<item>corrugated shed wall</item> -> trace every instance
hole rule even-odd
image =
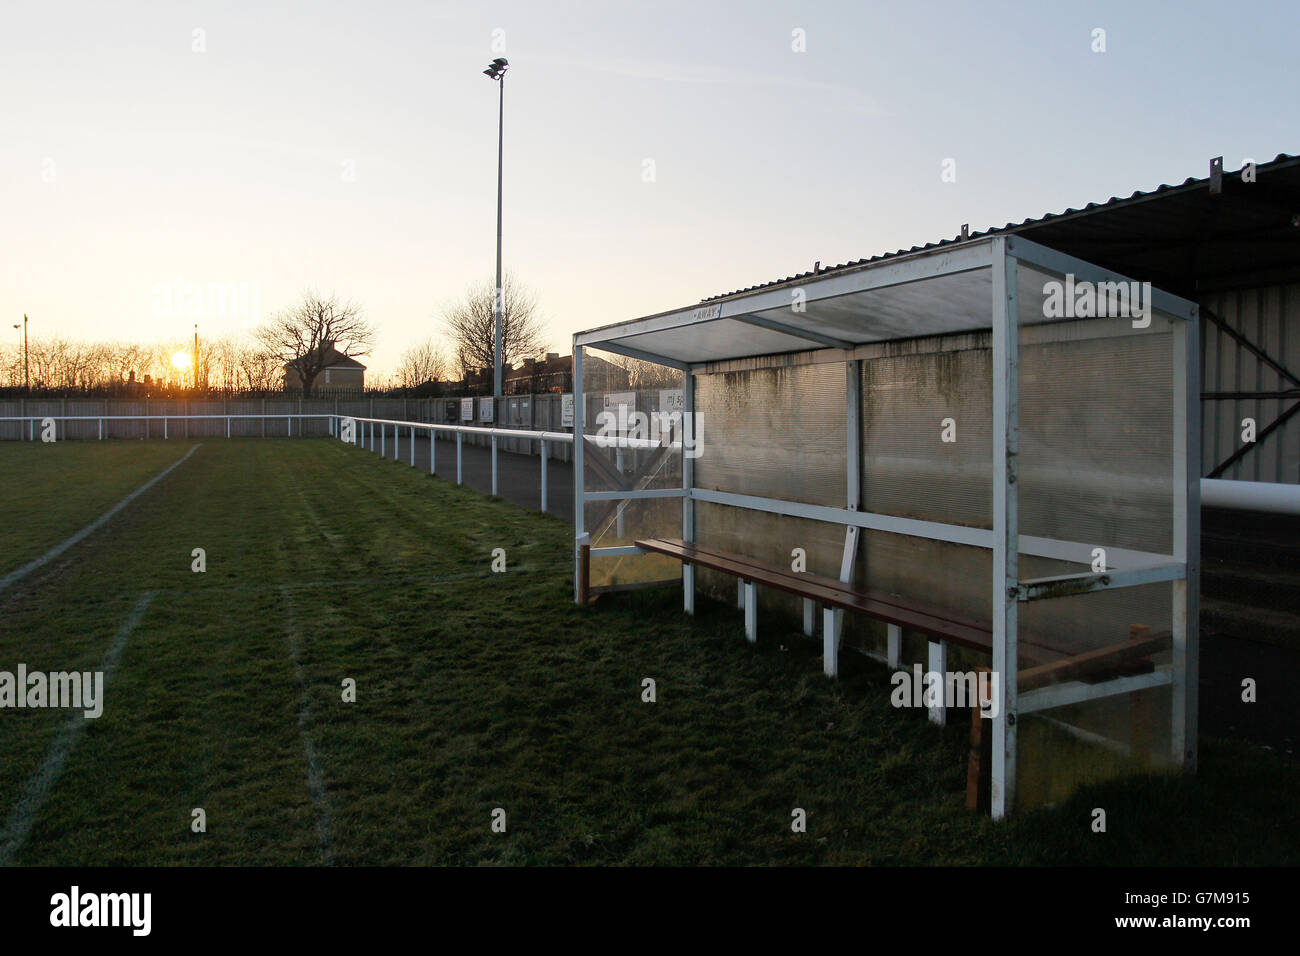
[[[1300,282],[1205,294],[1199,302],[1296,376],[1300,376]],[[1298,387],[1239,344],[1203,315],[1201,325],[1202,347],[1202,388],[1203,392],[1271,391]],[[1297,402],[1296,398],[1282,399],[1235,399],[1203,402],[1203,476],[1208,474],[1242,445],[1242,419],[1252,416],[1259,431]],[[1226,479],[1300,483],[1300,412],[1296,413],[1286,424],[1267,437],[1220,476]]]

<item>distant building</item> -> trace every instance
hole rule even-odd
[[[519,366],[512,365],[503,368],[503,395],[563,393],[572,392],[572,372],[573,356],[547,352],[545,358],[525,358]],[[584,374],[588,382],[599,382],[602,388],[631,388],[631,375],[627,369],[610,363],[596,355],[588,353],[584,357]],[[494,370],[489,367],[480,369],[468,369],[460,382],[448,382],[448,388],[452,393],[488,395],[492,393]]]
[[[560,393],[572,390],[572,355],[561,357],[558,353],[550,352],[542,359],[526,358],[519,367],[511,369],[504,374],[504,393],[509,394],[529,394]]]
[[[365,366],[353,358],[337,350],[331,342],[324,345],[326,364],[316,376],[312,385],[313,389],[360,389],[364,387]],[[303,383],[295,362],[284,365],[284,388],[288,391],[303,391]]]

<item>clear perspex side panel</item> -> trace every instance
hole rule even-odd
[[[584,490],[588,493],[682,488],[681,416],[685,375],[677,370],[599,350],[585,349],[583,355]],[[638,538],[681,537],[683,508],[681,497],[587,501],[584,506],[584,528],[590,536],[592,549],[632,546]],[[592,554],[590,584],[593,589],[633,586],[680,579],[680,563],[665,556],[652,554],[605,556]]]
[[[1020,381],[1018,484],[1021,581],[1101,570],[1125,570],[1174,563],[1174,459],[1176,451],[1175,376],[1176,320],[1154,311],[1142,316],[1143,298],[1127,302],[1102,289],[1104,314],[1054,322],[1071,287],[1066,278],[1027,267],[1019,266]],[[1062,588],[1058,596],[1019,604],[1019,633],[1016,809],[1061,802],[1082,784],[1121,774],[1159,769],[1172,763],[1174,685],[1183,679],[1173,668],[1172,635],[1175,596],[1182,597],[1182,587],[1163,582],[1079,594]]]

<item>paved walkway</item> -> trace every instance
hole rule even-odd
[[[498,451],[498,496],[535,511],[541,510],[540,478],[541,460],[539,456]],[[548,512],[572,524],[574,511],[573,469],[570,463],[547,459],[548,490]],[[491,488],[491,447],[471,445],[467,441],[463,447],[462,472],[464,485],[490,494]],[[440,439],[436,443],[436,473],[438,477],[456,482],[456,441]],[[385,443],[385,456],[407,463],[411,462],[411,442],[409,433],[403,433],[395,450],[391,431]],[[415,467],[427,473],[429,469],[429,438],[417,433],[414,448]],[[379,449],[379,438],[375,437],[375,454]]]

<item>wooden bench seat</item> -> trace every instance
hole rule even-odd
[[[643,550],[667,555],[688,563],[733,575],[741,579],[816,601],[826,606],[856,612],[915,631],[938,635],[959,644],[987,652],[991,650],[991,629],[974,620],[942,609],[903,599],[883,592],[858,590],[836,579],[771,564],[748,557],[701,547],[676,539],[646,539],[634,542]]]
[[[943,608],[880,591],[859,589],[842,581],[672,538],[637,539],[636,547],[740,578],[745,587],[746,637],[753,642],[756,638],[756,586],[770,587],[829,607],[861,614],[891,624],[891,636],[903,627],[931,638],[930,671],[946,671],[946,649],[942,642],[948,641],[985,653],[992,653],[992,624]],[[1154,670],[1153,656],[1170,646],[1170,632],[1152,633],[1149,627],[1133,625],[1128,641],[1088,651],[1051,636],[1021,632],[1017,635],[1018,693],[1065,681],[1096,683]],[[968,773],[967,806],[975,810],[987,782],[989,733],[977,707],[972,712],[970,769]],[[942,724],[942,707],[930,717]]]
[[[646,551],[663,554],[700,567],[706,567],[832,607],[865,615],[887,623],[952,642],[985,653],[992,653],[992,629],[990,623],[948,609],[877,590],[860,589],[836,579],[765,562],[751,557],[720,551],[671,538],[637,540],[636,545]],[[1072,657],[1074,652],[1063,643],[1041,635],[1022,635],[1017,643],[1021,664],[1044,665]]]

